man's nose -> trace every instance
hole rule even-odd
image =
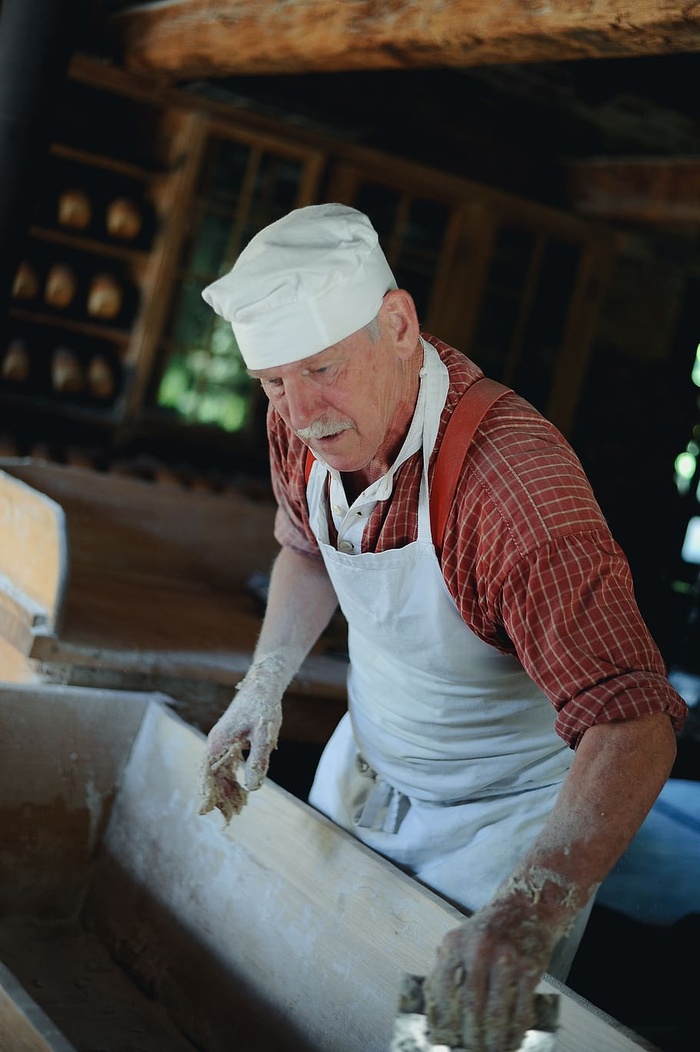
[[[288,419],[292,429],[299,430],[307,427],[317,419],[321,412],[321,405],[317,394],[313,391],[312,386],[303,378],[295,378],[290,382],[285,383],[285,399],[287,406]]]

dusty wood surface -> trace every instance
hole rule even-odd
[[[385,1052],[389,1046],[402,972],[426,974],[442,935],[462,919],[459,912],[301,802],[269,782],[251,796],[245,810],[225,828],[219,815],[197,815],[196,773],[202,749],[201,738],[160,706],[150,704],[118,794],[90,909],[99,911],[108,944],[120,947],[129,966],[148,975],[156,988],[169,991],[186,1017],[193,988],[184,963],[192,958],[191,932],[201,940],[199,955],[204,949],[226,969],[236,987],[244,983],[252,998],[269,1006],[269,1019],[286,1019],[290,1046],[322,1052]],[[643,1048],[644,1044],[558,984],[543,984],[562,993],[561,1029],[558,1038],[558,1052],[620,1052]],[[198,967],[196,999],[203,1014],[213,1018],[214,1005],[207,1010],[207,969]],[[214,1052],[228,1052],[220,1039],[202,1043]],[[143,887],[150,887],[157,901],[155,910],[144,898]],[[158,948],[160,931],[168,932],[166,955]]]
[[[403,972],[426,973],[443,933],[462,919],[459,912],[300,801],[269,782],[253,795],[243,812],[226,828],[218,814],[199,816],[198,771],[204,745],[202,736],[171,713],[161,698],[46,686],[0,688],[0,723],[13,733],[0,736],[0,840],[3,850],[0,950],[25,989],[81,1052],[116,1052],[189,1047],[175,1040],[171,1023],[202,1052],[387,1052]],[[559,984],[544,982],[544,988],[560,990],[563,1009],[557,1052],[630,1052],[647,1046]],[[76,897],[65,898],[64,889],[79,877],[88,896],[77,921]],[[24,1028],[0,996],[0,1023]],[[104,951],[110,952],[151,1003],[130,987]],[[91,821],[63,823],[66,811],[93,817]],[[26,886],[41,883],[43,894],[27,899]],[[25,836],[17,836],[18,821],[24,821]],[[50,846],[63,836],[59,854]]]
[[[179,76],[352,70],[376,68],[396,69],[532,62],[693,51],[700,48],[700,15],[696,5],[670,5],[662,0],[594,0],[584,3],[534,5],[527,0],[485,4],[475,0],[454,0],[450,3],[407,0],[391,3],[339,3],[335,0],[299,0],[283,4],[266,0],[167,0],[156,3],[122,4],[111,25],[120,38],[124,61],[133,68],[157,70]]]
[[[67,571],[67,552],[63,511],[56,502],[17,479],[0,471],[0,526],[3,542],[0,546],[0,633],[22,653],[29,651],[33,634],[53,631],[60,613]]]
[[[26,992],[15,976],[0,960],[0,1048],[5,1052],[74,1052],[73,1048],[60,1032],[53,1021],[46,1016],[36,1003]]]
[[[8,630],[8,625],[5,621],[0,632],[0,680],[12,683],[31,683],[37,681],[37,674],[34,662],[27,659],[23,649],[17,646],[15,642],[10,642],[11,634]],[[28,646],[31,646],[34,637],[30,630],[28,634]],[[0,598],[0,603],[4,602]]]
[[[12,1052],[192,1052],[193,1047],[176,1028],[164,1007],[135,985],[110,956],[105,946],[79,922],[79,912],[114,797],[149,700],[155,696],[43,687],[0,688],[0,840],[4,844],[0,872],[0,1050]]]
[[[49,921],[75,915],[83,899],[87,868],[93,862],[133,740],[142,720],[148,696],[120,691],[79,691],[68,687],[36,685],[0,685],[0,843],[4,844],[0,872],[0,917],[23,912]]]
[[[25,917],[0,919],[0,956],[14,976],[21,976],[28,994],[40,990],[42,1021],[15,990],[13,1001],[17,998],[27,1014],[22,1022],[16,1017],[7,1025],[8,1042],[2,1044],[2,991],[0,987],[0,1047],[5,1052],[160,1052],[196,1052],[195,1048],[175,1026],[164,1007],[129,979],[96,936],[74,919],[47,926]],[[32,1043],[25,1045],[17,1042],[25,1026],[33,1029]]]
[[[199,671],[200,663],[212,668],[230,652],[251,653],[260,628],[260,609],[245,583],[254,570],[269,570],[276,548],[272,535],[273,508],[232,496],[223,498],[178,487],[39,462],[17,461],[0,467],[59,504],[65,513],[68,549],[69,577],[61,620],[56,640],[37,640],[30,656],[53,661],[69,661],[90,651],[94,664],[105,664],[113,652],[126,665],[137,660],[147,670],[157,658]]]
[[[645,158],[594,158],[569,163],[566,168],[568,197],[572,207],[579,213],[598,219],[660,223],[700,223],[700,159],[693,157]]]
[[[219,716],[249,665],[261,625],[263,606],[246,584],[254,571],[267,572],[278,549],[273,536],[274,505],[235,494],[217,495],[186,490],[182,487],[35,461],[4,459],[0,467],[13,487],[32,488],[35,504],[50,498],[65,515],[69,569],[62,614],[57,631],[32,634],[27,663],[15,660],[2,666],[2,678],[10,682],[36,679],[101,687],[169,691],[181,704],[183,713],[204,730]],[[288,708],[284,736],[324,743],[345,708],[346,662],[332,653],[343,641],[327,635],[317,646],[290,687],[290,696],[297,699]],[[49,551],[61,543],[60,531],[44,534],[41,547]],[[307,714],[301,700],[309,695],[319,700]]]

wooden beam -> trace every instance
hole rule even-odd
[[[673,53],[700,50],[700,4],[671,5],[665,0],[595,0],[549,4],[520,0],[485,3],[481,0],[406,0],[341,3],[330,0],[160,0],[155,3],[124,4],[111,20],[126,64],[134,69],[157,70],[179,76],[200,76],[447,67]]]
[[[566,184],[569,204],[576,212],[598,219],[658,223],[700,223],[700,157],[637,158],[596,158],[570,162],[566,168]]]

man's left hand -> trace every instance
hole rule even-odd
[[[532,1028],[534,992],[549,962],[553,947],[559,935],[530,915],[523,916],[522,907],[505,898],[485,906],[459,927],[448,932],[438,949],[436,962],[424,985],[424,990],[430,1038],[435,1043],[463,1049],[467,1052],[510,1052],[519,1048],[527,1030]]]

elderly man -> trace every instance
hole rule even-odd
[[[203,771],[204,812],[217,805],[228,818],[262,782],[282,721],[282,694],[339,604],[349,626],[348,711],[322,754],[309,800],[335,822],[473,915],[444,939],[425,989],[434,1041],[458,1038],[468,1050],[516,1049],[531,1021],[532,994],[544,970],[565,979],[596,890],[636,832],[667,778],[675,756],[675,732],[685,716],[684,702],[670,687],[661,658],[637,610],[627,561],[612,538],[577,458],[558,432],[525,401],[505,388],[493,393],[445,438],[455,409],[487,380],[466,356],[420,331],[415,306],[408,292],[398,288],[368,218],[356,210],[335,204],[301,208],[259,232],[230,271],[202,294],[217,313],[230,321],[249,374],[258,379],[267,396],[271,473],[277,503],[276,536],[282,548],[272,571],[267,609],[252,665],[225,714],[210,732]],[[447,445],[459,465],[453,493],[433,492],[439,451]]]

